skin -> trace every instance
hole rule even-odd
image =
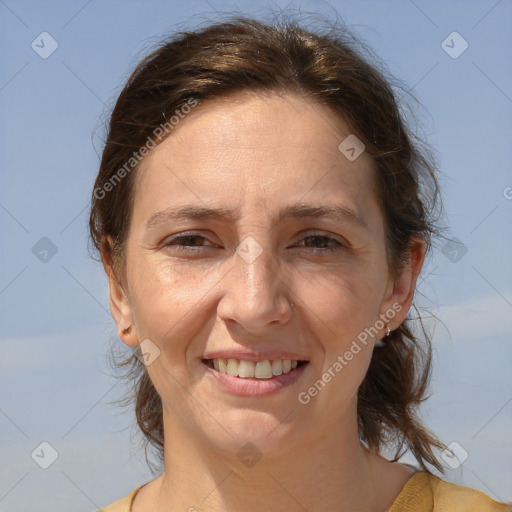
[[[385,326],[306,406],[298,402],[297,394],[308,389],[350,346],[359,333],[376,323],[396,302],[403,307],[388,324],[392,331],[404,320],[412,302],[416,280],[424,260],[424,245],[417,241],[400,276],[393,276],[388,269],[384,240],[384,220],[375,192],[375,167],[367,152],[350,162],[337,147],[352,132],[344,121],[326,107],[292,95],[245,93],[200,104],[176,127],[173,134],[148,154],[137,171],[133,213],[126,248],[125,274],[118,281],[109,269],[110,305],[121,339],[131,347],[148,338],[160,349],[160,356],[146,369],[163,402],[165,438],[165,473],[139,490],[132,511],[304,511],[387,511],[411,475],[411,468],[369,452],[359,441],[357,427],[357,390],[367,371],[376,340],[385,336]],[[297,352],[310,362],[295,384],[265,397],[238,397],[221,390],[205,371],[200,359],[206,351],[239,348],[258,350],[279,349]],[[346,222],[327,219],[288,219],[273,225],[273,219],[279,209],[297,201],[319,205],[342,204],[366,220],[368,230]],[[170,221],[148,230],[145,222],[156,212],[190,203],[199,206],[226,207],[238,214],[238,219],[226,223],[210,219]],[[235,250],[250,235],[261,245],[262,253],[249,264]],[[263,454],[258,463],[248,469],[237,457],[237,452],[249,441]],[[171,237],[192,231],[205,239],[182,240],[166,246]],[[313,235],[331,237],[345,245],[306,237]],[[178,242],[193,247],[188,251],[175,248]],[[323,247],[341,247],[336,251],[324,253]]]

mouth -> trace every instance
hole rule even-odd
[[[258,379],[270,379],[288,373],[309,363],[307,361],[284,359],[254,361],[241,359],[231,359],[218,358],[214,359],[203,359],[202,362],[212,370],[231,376],[245,379],[249,378]]]
[[[271,394],[294,384],[302,375],[310,362],[306,360],[276,359],[268,359],[256,361],[240,359],[216,358],[214,359],[201,359],[202,365],[206,372],[220,388],[232,394],[240,396],[259,396]]]

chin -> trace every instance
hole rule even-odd
[[[238,411],[232,411],[223,423],[226,429],[217,429],[214,438],[208,434],[209,442],[225,453],[227,457],[239,459],[245,455],[254,456],[277,456],[288,452],[292,448],[294,437],[298,441],[303,438],[295,425],[288,422],[293,417],[293,413],[287,417],[286,414],[272,414],[268,412],[252,411],[246,409]],[[287,423],[283,423],[283,418],[287,419]]]

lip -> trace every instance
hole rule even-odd
[[[252,397],[269,395],[275,393],[292,385],[302,376],[309,363],[304,364],[292,370],[288,373],[273,377],[269,379],[244,378],[234,377],[211,368],[205,362],[200,363],[207,375],[209,375],[220,388],[232,394],[243,397]],[[236,359],[236,357],[231,358]]]
[[[235,350],[226,350],[222,351],[215,351],[203,355],[201,359],[217,359],[221,358],[226,359],[247,360],[255,362],[266,360],[287,360],[307,361],[309,360],[306,356],[291,352],[277,351],[259,351],[251,350],[253,351]]]

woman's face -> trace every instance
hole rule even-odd
[[[368,368],[375,340],[386,335],[386,319],[393,330],[402,322],[412,300],[413,276],[394,281],[387,268],[383,217],[376,198],[376,176],[370,156],[339,146],[351,133],[347,126],[327,108],[290,95],[245,95],[199,104],[175,129],[173,134],[149,153],[137,171],[132,219],[126,249],[126,284],[122,289],[111,280],[111,305],[120,329],[132,324],[131,334],[120,334],[126,344],[135,346],[141,341],[150,355],[147,371],[163,402],[166,429],[183,430],[232,456],[249,440],[264,454],[293,448],[356,423],[356,394]],[[228,373],[256,374],[263,378],[235,376],[222,373],[226,362]],[[289,370],[289,359],[304,362]],[[421,268],[422,257],[420,253],[412,270]],[[319,208],[330,209],[334,214],[322,214]]]

